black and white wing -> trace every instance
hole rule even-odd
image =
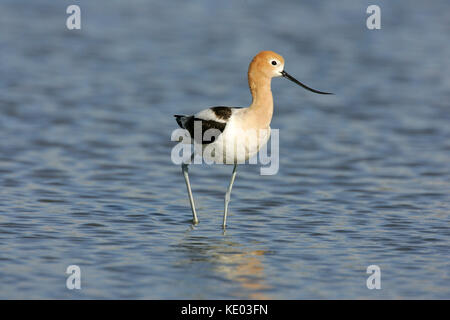
[[[232,115],[234,110],[240,108],[232,107],[221,106],[217,106],[201,111],[194,115],[189,116],[183,115],[174,115],[179,126],[185,129],[190,133],[191,137],[195,137],[194,134],[195,123],[197,122],[199,127],[201,124],[201,130],[202,144],[208,144],[214,142],[217,137],[225,130],[226,126]],[[211,139],[204,137],[204,133],[210,129],[214,129],[218,131],[212,131]],[[198,140],[197,143],[201,143]]]

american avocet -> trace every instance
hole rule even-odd
[[[189,116],[183,115],[175,115],[178,125],[188,131],[195,142],[202,145],[202,151],[207,147],[211,150],[216,150],[211,154],[216,155],[218,150],[222,151],[223,163],[228,164],[234,164],[230,182],[225,195],[223,226],[225,228],[231,192],[236,174],[237,164],[245,161],[257,153],[263,145],[267,143],[270,136],[270,124],[273,112],[273,99],[271,89],[271,79],[275,77],[284,77],[306,89],[318,94],[332,94],[313,89],[298,81],[284,70],[284,57],[272,51],[262,51],[255,56],[249,65],[248,74],[248,81],[252,97],[252,104],[246,108],[220,106],[208,108],[194,115]],[[188,164],[183,162],[182,169],[186,184],[193,216],[193,223],[197,224],[198,220],[188,174]],[[205,139],[202,132],[198,141],[194,128],[197,130],[196,123],[199,123],[199,128],[201,132],[214,128],[219,135],[214,135],[215,139]],[[238,152],[236,148],[243,145],[245,152]],[[191,162],[194,157],[195,150],[191,157]],[[205,158],[203,151],[201,155]],[[255,136],[255,131],[259,133]]]

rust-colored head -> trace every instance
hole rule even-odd
[[[270,83],[270,79],[274,77],[282,77],[286,78],[307,90],[319,94],[323,94],[327,95],[332,93],[325,92],[316,90],[309,87],[299,81],[292,76],[287,73],[284,69],[284,58],[280,55],[272,51],[262,51],[254,57],[249,66],[248,76],[249,84],[251,90],[253,95],[257,86],[256,83]]]
[[[282,76],[282,72],[284,68],[284,58],[280,55],[272,51],[261,51],[254,57],[249,66],[248,74],[252,76],[257,78],[261,77],[268,78],[278,77]]]

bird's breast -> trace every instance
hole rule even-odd
[[[214,160],[215,163],[223,163],[227,164],[244,163],[250,158],[257,154],[260,149],[265,145],[270,137],[271,127],[261,128],[247,128],[239,123],[230,119],[223,133],[219,136],[217,140],[211,144],[207,145],[203,147],[203,158],[208,161]]]

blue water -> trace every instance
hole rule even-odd
[[[254,1],[104,1],[3,0],[0,9],[0,298],[117,299],[260,299],[349,298],[353,299],[450,298],[450,58],[450,4],[446,1]],[[332,97],[312,94],[281,78],[273,81],[275,108],[272,128],[280,129],[280,169],[276,176],[260,176],[258,166],[240,166],[234,186],[226,234],[221,230],[223,199],[232,167],[199,165],[190,167],[191,181],[201,224],[192,229],[189,204],[180,168],[171,162],[171,131],[177,127],[172,114],[191,114],[213,105],[247,106],[250,102],[246,73],[249,61],[260,50],[275,50],[286,58],[286,71],[313,88],[336,93]],[[82,30],[66,29],[66,7],[72,3],[81,6]],[[381,5],[381,30],[366,29],[366,7],[371,4]],[[65,270],[70,264],[81,267],[81,290],[67,290]],[[368,290],[366,268],[373,263],[381,268],[381,290]]]

